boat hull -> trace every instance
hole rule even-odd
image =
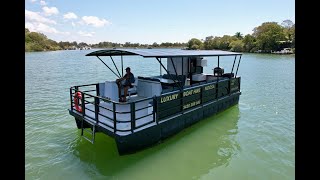
[[[212,102],[204,104],[202,106],[194,108],[190,110],[167,119],[162,121],[158,124],[144,129],[128,135],[122,136],[116,135],[115,138],[119,154],[121,155],[133,153],[151,146],[158,143],[163,140],[175,134],[197,122],[205,118],[216,114],[227,109],[232,106],[238,104],[239,100],[240,92],[236,92]]]

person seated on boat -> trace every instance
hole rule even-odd
[[[132,84],[133,82],[134,84],[135,80],[133,73],[131,73],[131,71],[130,67],[128,67],[124,70],[126,70],[126,74],[121,78],[117,79],[116,82],[118,86],[119,101],[122,102],[126,102],[126,97],[128,93],[128,89],[133,87]],[[121,97],[121,91],[122,87],[124,90],[124,97]]]

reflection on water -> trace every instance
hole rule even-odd
[[[74,155],[84,162],[88,164],[99,172],[101,176],[124,178],[130,175],[132,179],[132,173],[125,173],[134,170],[144,170],[143,176],[138,173],[134,175],[145,177],[149,175],[152,179],[152,171],[157,169],[157,165],[163,170],[167,168],[162,167],[170,165],[169,169],[176,169],[173,171],[163,171],[162,178],[168,178],[173,177],[171,173],[175,173],[175,177],[187,178],[194,177],[199,177],[204,174],[208,173],[210,169],[223,165],[227,166],[232,157],[240,151],[240,147],[235,137],[238,132],[237,124],[240,117],[238,104],[223,112],[205,119],[199,122],[157,145],[133,154],[123,156],[119,156],[116,147],[115,141],[111,138],[101,133],[97,133],[95,144],[93,145],[87,141],[80,137],[72,143],[70,147]],[[185,167],[181,167],[182,161],[185,161],[186,166],[192,166],[193,168],[188,170],[188,173],[183,173]]]

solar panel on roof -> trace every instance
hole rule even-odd
[[[142,56],[146,58],[151,57],[179,57],[200,56],[227,56],[242,55],[241,53],[218,50],[192,50],[172,49],[107,49],[103,50],[100,50],[92,52],[86,55],[87,56],[119,56],[138,55]]]

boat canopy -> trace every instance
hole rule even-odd
[[[115,74],[118,78],[123,77],[123,56],[137,55],[141,56],[145,58],[155,58],[159,62],[160,66],[160,75],[161,73],[161,67],[169,74],[170,74],[166,68],[161,62],[161,58],[167,58],[168,61],[171,60],[171,64],[174,64],[173,60],[173,59],[183,62],[179,64],[183,68],[184,60],[189,60],[186,62],[190,63],[189,61],[191,57],[196,58],[200,58],[208,56],[216,56],[218,60],[218,69],[219,67],[219,56],[235,56],[234,63],[233,61],[232,72],[238,55],[239,57],[237,71],[241,60],[242,53],[225,51],[219,50],[195,50],[173,49],[127,49],[123,48],[119,49],[112,48],[114,49],[106,49],[94,51],[90,53],[86,54],[86,56],[96,56],[109,70]],[[110,68],[99,56],[109,56],[114,65],[116,69],[117,73]],[[121,56],[121,74],[113,59],[112,56]],[[176,68],[175,65],[173,65],[174,70],[177,76]]]
[[[229,56],[242,55],[242,53],[225,51],[217,50],[193,50],[173,49],[106,49],[104,50],[100,50],[92,52],[88,54],[85,55],[88,56],[124,56],[135,55],[139,55],[145,58],[150,58],[154,57],[158,58],[177,57],[197,57],[202,56],[200,57],[211,56]]]

